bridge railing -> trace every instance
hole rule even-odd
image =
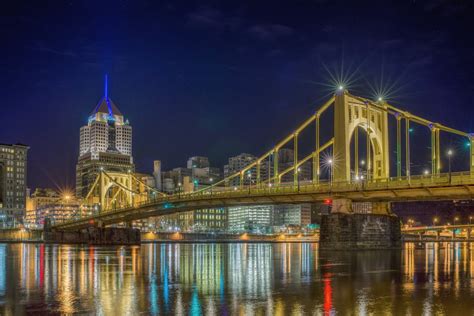
[[[278,194],[317,193],[371,190],[382,189],[390,189],[454,185],[470,184],[474,183],[474,175],[469,172],[454,172],[450,174],[445,173],[437,175],[419,175],[408,177],[393,177],[386,179],[379,179],[368,181],[355,180],[351,182],[343,182],[322,180],[318,183],[314,183],[310,181],[301,181],[296,185],[292,182],[275,185],[256,185],[234,186],[214,188],[213,190],[204,190],[197,192],[178,193],[162,197],[161,196],[153,197],[139,203],[120,208],[120,209],[140,206],[162,202],[182,200],[205,199],[218,196],[249,196],[247,195]]]
[[[137,208],[156,205],[162,203],[165,209],[167,208],[167,203],[207,199],[211,199],[217,197],[239,197],[269,195],[267,196],[308,193],[328,193],[330,194],[340,192],[374,190],[426,187],[440,187],[445,186],[474,184],[474,175],[469,172],[452,172],[451,174],[447,173],[436,175],[419,175],[408,177],[393,177],[386,179],[380,179],[369,181],[362,181],[342,182],[322,180],[318,183],[314,183],[310,181],[301,181],[296,186],[293,182],[289,183],[282,183],[278,185],[252,185],[228,187],[219,187],[219,189],[207,190],[196,192],[182,193],[165,196],[152,196],[145,200],[117,208],[104,210],[100,214],[113,214]],[[78,222],[76,220],[72,220],[64,223],[65,224]],[[93,218],[93,216],[83,219]]]

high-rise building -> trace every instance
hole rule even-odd
[[[232,175],[240,171],[247,166],[252,163],[256,161],[257,157],[253,155],[245,153],[240,154],[229,158],[228,164],[224,166],[224,178]],[[256,179],[256,167],[250,169],[244,177],[244,184],[255,183]],[[228,183],[231,185],[240,185],[240,177],[235,177]]]
[[[194,156],[195,157],[190,157],[187,162],[187,167],[188,169],[197,168],[208,168],[210,165],[208,157]]]
[[[85,197],[101,169],[112,172],[134,172],[134,167],[132,153],[132,128],[128,122],[108,95],[107,77],[106,76],[104,96],[100,100],[88,119],[88,124],[80,128],[80,146],[79,157],[76,169],[76,197]]]
[[[12,226],[21,221],[21,220],[25,214],[26,202],[27,159],[27,154],[29,147],[21,144],[0,144],[0,225],[7,226]]]
[[[289,148],[282,148],[278,151],[279,167],[279,173],[293,166],[294,162],[294,150]],[[300,181],[308,181],[312,179],[312,166],[310,160],[300,166],[299,177]],[[282,176],[281,181],[283,183],[294,182],[294,172],[293,170],[289,172]],[[273,166],[272,169],[273,173]]]
[[[154,179],[155,177],[155,187],[158,191],[162,191],[162,178],[161,161],[159,160],[155,160],[154,162],[153,175]]]

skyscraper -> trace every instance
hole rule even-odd
[[[134,167],[132,153],[132,128],[129,123],[124,117],[115,104],[108,96],[108,84],[106,75],[104,94],[88,118],[88,124],[80,128],[80,146],[78,162],[76,169],[76,195],[79,197],[85,197],[101,169],[113,172],[134,172]]]
[[[20,144],[0,144],[0,226],[12,226],[24,216],[25,212],[26,199],[27,159],[28,146]]]

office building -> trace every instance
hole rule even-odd
[[[227,209],[228,227],[228,231],[235,233],[245,232],[264,233],[272,232],[273,216],[273,212],[274,206],[268,205],[261,205],[259,206],[242,206],[230,207]]]
[[[279,173],[291,167],[293,167],[294,163],[294,150],[287,148],[282,148],[278,151],[279,165]],[[300,181],[304,182],[312,180],[312,165],[310,161],[304,163],[299,167],[298,176]],[[289,183],[294,182],[294,171],[292,170],[281,177],[281,183]],[[273,174],[273,166],[271,166],[272,172]]]
[[[274,217],[273,225],[277,228],[274,230],[283,231],[287,231],[288,228],[292,228],[295,232],[303,229],[311,223],[311,204],[282,204],[280,205],[275,205],[274,210],[273,219]]]
[[[92,112],[88,119],[88,124],[80,128],[80,146],[78,162],[76,168],[76,193],[77,197],[85,197],[90,189],[94,181],[101,170],[112,172],[134,172],[134,168],[132,153],[132,128],[128,122],[108,95],[107,78],[106,80],[104,96],[100,100]]]
[[[228,159],[228,164],[224,166],[224,178],[228,177],[240,171],[252,163],[256,161],[257,157],[253,155],[245,153],[242,153],[238,155]],[[247,185],[256,183],[256,179],[257,175],[255,166],[247,171],[243,178],[243,184]],[[240,184],[240,178],[235,176],[228,184],[232,186],[236,186]]]
[[[208,157],[196,156],[192,157],[190,157],[187,162],[187,167],[188,169],[199,168],[208,168],[210,165]]]
[[[27,177],[27,155],[29,147],[22,144],[0,144],[0,226],[7,227],[11,227],[22,221],[25,214],[26,205]]]

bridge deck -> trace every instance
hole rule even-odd
[[[105,211],[96,215],[55,225],[55,229],[78,229],[89,226],[93,222],[101,221],[105,225],[113,224],[151,217],[198,209],[248,205],[289,204],[318,202],[327,199],[334,199],[343,198],[355,201],[367,201],[371,202],[390,201],[436,200],[445,199],[463,199],[472,198],[474,194],[474,176],[468,172],[464,173],[441,174],[435,177],[431,176],[425,176],[394,178],[369,182],[335,183],[321,182],[317,184],[302,182],[298,185],[288,184],[261,187],[253,186],[217,188],[184,194],[176,194],[163,197],[151,198],[144,202],[123,208]]]

